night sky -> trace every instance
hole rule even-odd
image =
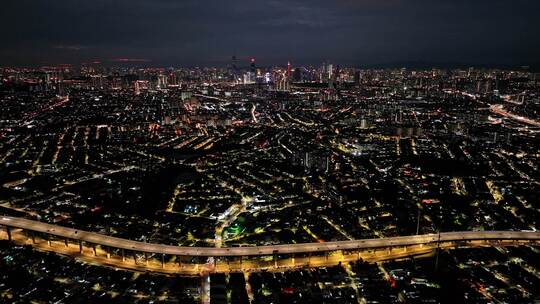
[[[226,66],[234,53],[243,61],[254,56],[259,64],[285,64],[289,60],[296,64],[319,64],[326,60],[345,65],[367,66],[410,62],[491,65],[513,65],[536,64],[540,61],[540,0],[534,0],[262,0],[3,0],[0,12],[0,65],[16,65],[23,66],[94,61],[113,62],[128,58],[145,65],[182,66],[209,65]]]

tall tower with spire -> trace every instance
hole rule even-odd
[[[231,74],[233,77],[235,83],[238,79],[239,75],[238,64],[236,55],[234,55],[232,56],[231,69]]]
[[[290,60],[287,64],[287,77],[290,78],[292,74],[292,66],[290,62]]]

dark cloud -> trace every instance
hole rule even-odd
[[[2,40],[0,51],[0,64],[38,64],[95,60],[107,61],[113,58],[142,58],[155,64],[172,65],[225,65],[233,53],[244,59],[253,56],[263,63],[280,63],[290,59],[300,63],[317,63],[326,59],[345,64],[371,64],[410,61],[518,64],[537,62],[540,51],[540,19],[538,15],[540,2],[532,0],[387,0],[275,0],[263,1],[241,0],[5,0],[0,15],[0,33]]]

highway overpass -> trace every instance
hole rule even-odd
[[[471,247],[480,246],[531,245],[540,245],[540,233],[531,231],[480,231],[446,232],[438,234],[432,234],[392,237],[377,239],[368,239],[319,243],[307,243],[263,246],[219,248],[211,247],[185,247],[141,242],[108,236],[101,234],[14,217],[2,216],[0,220],[0,226],[5,226],[5,236],[11,240],[14,232],[23,233],[27,241],[31,237],[35,245],[35,234],[48,239],[64,240],[66,248],[69,242],[75,242],[78,246],[81,254],[84,246],[92,248],[96,256],[96,246],[104,248],[108,258],[112,252],[116,254],[121,249],[123,262],[125,251],[142,254],[146,256],[162,256],[161,265],[163,266],[165,262],[164,256],[208,258],[238,258],[261,257],[292,256],[294,265],[294,256],[313,255],[327,255],[332,252],[355,253],[360,259],[360,252],[387,250],[389,254],[392,249],[402,249],[406,253],[408,249],[410,254],[426,252],[435,248]]]

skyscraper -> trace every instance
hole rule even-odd
[[[360,70],[356,70],[354,74],[354,82],[355,86],[359,87],[362,79],[362,76]]]
[[[255,75],[256,71],[256,62],[255,58],[251,58],[250,63],[250,72],[254,73]]]
[[[292,64],[291,66],[290,60],[287,64],[287,77],[290,78],[291,76]]]
[[[238,67],[238,61],[236,55],[233,55],[232,58],[231,66],[230,70],[230,74],[231,74],[235,82],[238,81],[239,75],[240,75]]]
[[[301,82],[302,80],[302,70],[299,68],[295,68],[292,74],[292,81],[295,82]]]

